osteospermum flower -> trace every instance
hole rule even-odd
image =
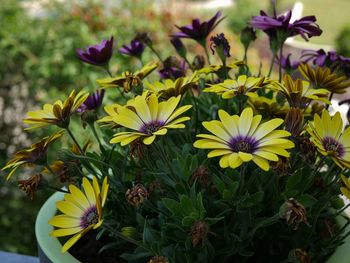
[[[344,196],[346,196],[350,201],[350,182],[349,178],[346,177],[342,174],[340,175],[342,180],[344,184],[344,186],[340,188],[340,190]]]
[[[215,84],[203,90],[205,92],[213,92],[221,95],[223,99],[229,99],[236,96],[241,95],[245,95],[249,97],[255,97],[259,96],[254,92],[260,88],[264,85],[265,77],[248,77],[245,75],[240,75],[237,80],[227,79],[223,83]]]
[[[80,92],[78,93],[74,90],[64,102],[58,100],[53,104],[45,104],[42,110],[32,111],[27,113],[27,118],[24,119],[24,123],[31,125],[28,129],[32,129],[39,128],[51,125],[55,125],[63,128],[67,128],[69,124],[71,115],[83,104],[89,95],[88,93],[84,92]]]
[[[208,158],[221,156],[220,163],[220,167],[225,168],[229,167],[236,168],[244,163],[252,161],[258,166],[265,171],[269,170],[269,161],[277,162],[279,159],[278,155],[286,157],[289,157],[289,153],[286,150],[294,147],[293,142],[285,138],[291,134],[284,130],[276,130],[284,121],[278,118],[262,123],[261,123],[262,115],[257,115],[253,116],[253,111],[250,107],[243,110],[240,116],[236,115],[230,115],[223,110],[219,110],[219,115],[220,121],[216,120],[201,123],[205,128],[213,134],[200,134],[196,136],[201,138],[194,143],[194,147],[204,149],[209,149]]]
[[[124,92],[130,92],[132,88],[138,86],[142,83],[142,79],[146,77],[159,66],[158,65],[157,63],[151,62],[146,65],[141,69],[140,70],[133,73],[127,71],[122,73],[120,76],[101,79],[97,80],[97,83],[104,88],[116,87],[118,86],[123,88]]]
[[[326,156],[330,156],[337,165],[341,167],[345,167],[350,168],[350,128],[346,128],[344,132],[343,123],[340,113],[338,112],[331,118],[328,111],[324,110],[322,113],[321,117],[317,114],[314,115],[314,121],[310,123],[306,129],[311,136],[311,142],[315,145],[317,149],[322,155]]]
[[[271,89],[279,92],[286,98],[288,102],[291,107],[299,107],[303,108],[309,105],[312,100],[319,101],[326,103],[330,103],[328,100],[329,91],[325,89],[315,89],[311,87],[310,83],[298,79],[294,82],[289,75],[284,75],[282,84],[276,82],[270,87]]]
[[[120,132],[114,135],[114,138],[109,142],[114,143],[119,143],[123,146],[126,145],[139,138],[143,138],[143,143],[147,145],[151,144],[155,139],[157,135],[165,135],[169,129],[185,128],[185,126],[182,122],[189,120],[191,117],[185,117],[177,118],[177,117],[191,108],[191,105],[182,106],[177,109],[176,108],[180,101],[181,97],[180,95],[176,97],[172,97],[166,101],[160,102],[155,94],[152,94],[148,96],[137,96],[126,106],[118,108],[118,112],[113,117],[113,122],[134,131]]]
[[[119,50],[120,53],[125,55],[132,56],[139,58],[141,58],[142,55],[145,48],[145,46],[142,42],[137,39],[133,39],[129,45],[123,45]]]
[[[2,170],[11,169],[11,170],[7,177],[8,181],[10,178],[18,168],[24,165],[35,165],[33,164],[42,165],[46,165],[47,155],[48,146],[61,137],[64,133],[64,131],[60,131],[52,135],[45,137],[38,142],[33,144],[29,149],[25,149],[20,151],[16,153],[12,159],[7,162],[6,166],[2,168]]]
[[[96,177],[93,177],[92,184],[88,179],[84,177],[82,183],[84,192],[73,185],[69,186],[69,193],[65,195],[63,200],[56,203],[57,209],[64,214],[54,216],[48,223],[57,228],[52,231],[51,235],[57,237],[74,235],[63,245],[61,252],[65,252],[70,248],[85,234],[92,229],[96,229],[101,226],[103,222],[102,217],[102,209],[106,200],[109,186],[107,177],[104,178],[101,190]]]
[[[305,63],[300,65],[298,69],[303,76],[312,84],[314,88],[318,89],[322,88],[331,91],[329,92],[340,94],[345,93],[347,88],[350,87],[350,82],[345,75],[340,75],[331,72],[329,68],[322,68],[318,67],[316,70],[312,69],[310,65]]]
[[[199,79],[197,75],[193,74],[192,76],[188,77],[182,77],[178,78],[174,81],[170,79],[166,79],[162,82],[156,81],[158,82],[150,83],[146,82],[145,84],[148,90],[158,95],[162,98],[164,99],[168,99],[171,97],[175,97],[179,95],[183,95],[186,91],[192,88],[196,87],[197,83]]]
[[[76,111],[82,113],[90,110],[96,110],[101,106],[104,96],[105,90],[97,90],[86,98],[86,99],[80,106]]]

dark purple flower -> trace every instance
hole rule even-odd
[[[347,58],[343,57],[339,55],[334,51],[331,51],[327,52],[322,49],[320,49],[316,51],[314,50],[306,50],[302,51],[303,55],[301,57],[305,63],[306,62],[312,61],[313,64],[318,66],[321,67],[326,66],[330,67],[333,63],[338,62],[346,62]]]
[[[133,39],[129,45],[123,45],[122,48],[119,49],[119,52],[126,55],[133,56],[139,58],[141,57],[143,52],[145,48],[145,46],[142,42],[137,39]]]
[[[103,90],[98,90],[90,95],[88,97],[85,101],[77,110],[77,112],[82,113],[89,110],[94,110],[98,109],[101,105],[104,97],[105,90],[101,89]]]
[[[262,30],[271,37],[277,37],[277,32],[282,33],[283,37],[282,41],[284,42],[286,38],[298,35],[302,36],[307,42],[309,38],[321,35],[322,31],[316,23],[315,25],[316,20],[315,16],[307,16],[295,21],[291,24],[290,21],[292,15],[292,11],[290,10],[285,14],[277,16],[278,15],[271,16],[267,15],[264,11],[260,11],[260,16],[253,16],[250,23],[253,27]]]
[[[283,56],[281,58],[279,61],[280,62],[282,67],[285,71],[290,72],[290,71],[295,69],[299,67],[300,62],[292,62],[290,58],[291,56],[291,54],[288,54],[287,57]]]
[[[180,27],[176,25],[176,27],[182,32],[178,32],[172,35],[173,37],[182,38],[190,38],[197,41],[198,42],[203,45],[207,37],[224,18],[219,19],[222,14],[219,10],[211,19],[207,21],[201,22],[200,19],[194,19],[192,20],[192,24],[185,26]]]
[[[180,60],[173,56],[169,56],[163,63],[163,66],[158,72],[162,80],[163,79],[176,79],[182,77],[186,75],[186,63],[184,60],[180,61]]]
[[[176,37],[172,37],[170,40],[171,43],[176,50],[177,52],[181,57],[185,57],[187,52],[185,47],[183,43],[180,38]]]
[[[101,43],[100,44],[88,46],[85,51],[81,49],[77,49],[76,52],[78,58],[84,62],[92,65],[101,66],[107,65],[113,53],[113,36],[108,40],[103,39]]]
[[[221,60],[225,60],[225,58],[230,57],[230,46],[228,42],[223,33],[219,33],[221,34],[217,34],[217,35],[210,38],[211,43],[210,47],[212,51],[213,55],[215,53],[215,49]]]

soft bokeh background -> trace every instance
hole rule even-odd
[[[130,41],[137,32],[144,31],[150,32],[156,47],[164,58],[174,52],[167,37],[176,30],[174,24],[181,25],[188,24],[192,18],[208,19],[219,9],[228,17],[216,29],[217,33],[224,32],[230,41],[232,58],[241,59],[243,55],[243,50],[239,42],[239,33],[251,16],[258,14],[260,9],[270,10],[270,0],[220,0],[216,1],[154,0],[108,0],[92,1],[42,0],[1,0],[0,10],[0,168],[17,150],[30,145],[32,141],[44,135],[43,131],[28,133],[23,131],[22,120],[28,110],[40,107],[44,101],[50,102],[63,97],[74,87],[82,87],[94,91],[96,78],[104,76],[104,72],[81,63],[75,56],[75,48],[97,43],[103,38],[107,38],[112,34],[117,40],[117,48]],[[16,179],[29,175],[24,171],[8,183],[4,178],[4,173],[0,178],[0,250],[36,255],[36,245],[34,233],[35,217],[41,205],[51,193],[40,190],[32,202],[17,187]],[[301,0],[302,9],[298,9],[302,15],[316,15],[320,26],[325,32],[320,38],[312,38],[307,48],[337,49],[342,55],[350,56],[350,19],[348,14],[350,7],[350,0]],[[248,55],[249,62],[257,72],[261,61],[263,73],[268,66],[271,55],[268,51],[268,41],[261,34]],[[115,53],[112,62],[113,73],[136,67],[138,62]],[[278,5],[279,12],[294,8],[295,0],[279,0]],[[299,38],[288,44],[287,52],[292,52],[296,58],[300,53]],[[189,40],[188,43],[193,53],[202,51]],[[156,59],[147,50],[143,60]]]

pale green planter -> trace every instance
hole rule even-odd
[[[35,231],[38,247],[38,251],[40,262],[41,263],[82,263],[67,252],[65,253],[61,253],[62,246],[58,239],[49,235],[54,228],[48,224],[48,221],[55,215],[57,211],[56,206],[56,202],[64,199],[64,193],[60,192],[56,192],[47,200],[41,208],[37,216],[35,226]]]
[[[48,221],[55,215],[57,211],[56,206],[56,202],[64,199],[64,193],[58,192],[50,197],[44,204],[40,210],[37,216],[35,227],[35,232],[37,240],[40,263],[81,263],[81,262],[68,253],[61,253],[62,246],[58,239],[49,235],[53,228],[52,226],[48,224]],[[342,246],[338,247],[334,254],[330,258],[326,263],[350,263],[350,235],[345,240],[345,242]],[[350,231],[350,227],[349,225],[346,231]]]

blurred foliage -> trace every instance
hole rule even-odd
[[[350,24],[348,24],[348,25],[342,28],[338,34],[337,38],[336,39],[336,49],[339,54],[348,57],[350,57]]]

